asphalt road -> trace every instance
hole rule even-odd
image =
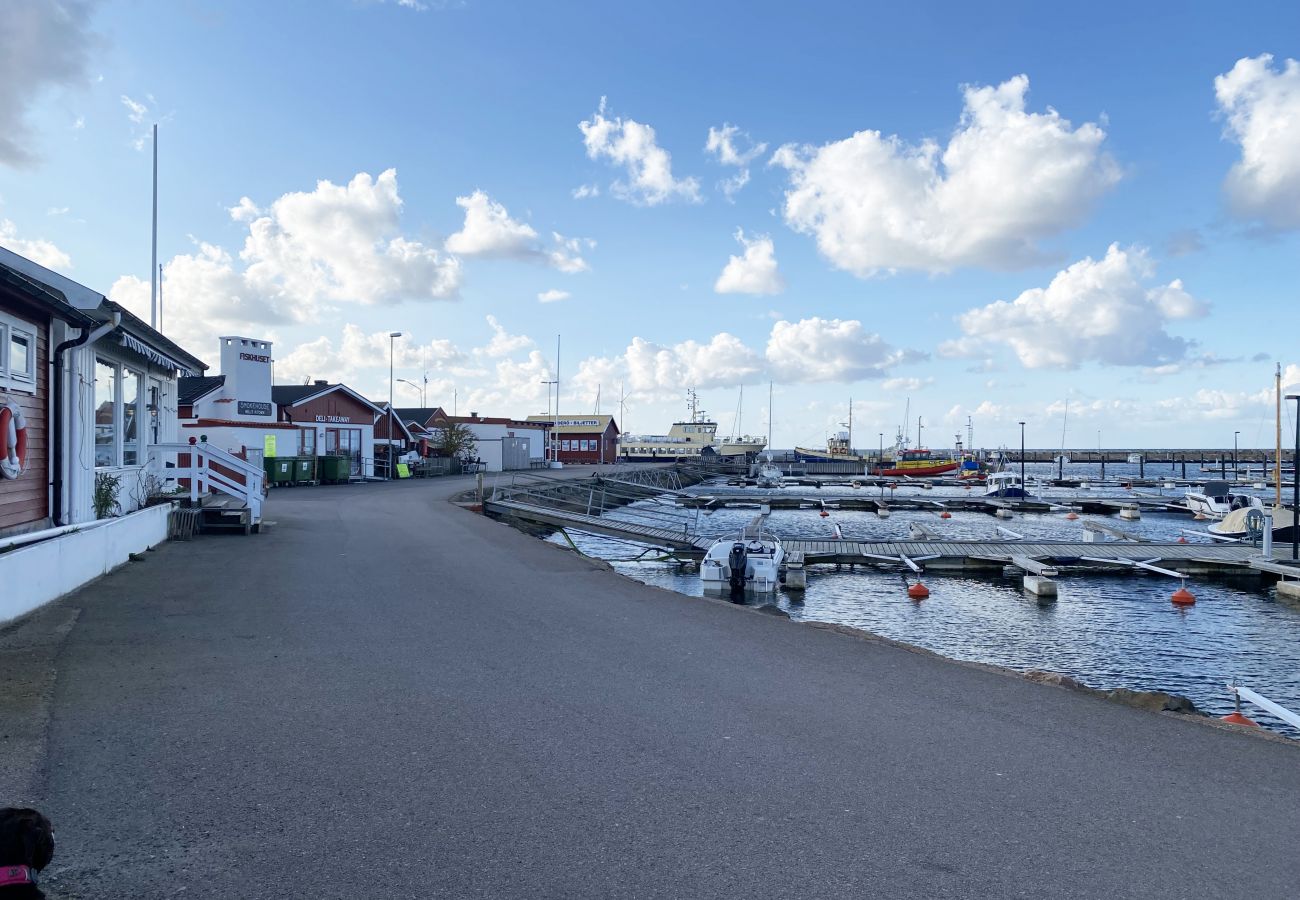
[[[637,897],[1283,898],[1299,894],[1300,754],[1294,748],[1137,710],[867,640],[639,585],[579,557],[442,502],[454,484],[436,481],[276,491],[269,505],[272,533],[170,544],[67,599],[31,624],[61,628],[34,796],[58,828],[58,854],[47,883],[53,896],[90,898]]]

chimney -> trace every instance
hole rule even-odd
[[[224,377],[223,398],[238,401],[235,416],[240,419],[264,419],[273,415],[271,403],[272,361],[272,346],[270,342],[238,336],[224,336],[219,338],[221,372]]]
[[[473,419],[478,419],[478,416],[479,417],[477,412],[471,411],[469,416]]]
[[[329,384],[328,380],[322,379],[317,379],[312,383],[317,386],[325,386]]]

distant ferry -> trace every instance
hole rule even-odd
[[[667,435],[648,435],[626,434],[620,435],[618,457],[624,461],[698,460],[704,456],[740,457],[761,452],[767,444],[765,438],[745,436],[721,439],[717,436],[717,422],[707,418],[707,414],[699,409],[694,391],[688,391],[689,420],[674,422]]]

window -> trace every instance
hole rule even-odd
[[[570,439],[562,439],[561,444],[561,450],[567,452],[570,450]]]
[[[95,366],[94,399],[95,433],[95,463],[97,467],[115,466],[119,464],[117,448],[121,429],[121,420],[117,402],[118,367],[97,358]]]
[[[150,424],[151,411],[148,407],[151,402],[145,394],[145,378],[143,374],[106,359],[96,358],[94,370],[94,439],[96,467],[135,466],[144,464],[149,433],[153,429]]]
[[[0,389],[34,392],[36,385],[36,326],[8,315],[0,314]]]
[[[315,456],[316,432],[314,428],[299,429],[298,456]]]

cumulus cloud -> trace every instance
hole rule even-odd
[[[446,238],[445,249],[449,252],[467,256],[491,258],[508,258],[544,263],[568,274],[586,271],[590,267],[580,254],[585,248],[594,248],[595,241],[566,237],[558,233],[552,232],[553,247],[547,249],[540,245],[537,232],[527,224],[513,219],[505,207],[480,189],[470,195],[456,198],[456,203],[466,211],[462,229]]]
[[[534,341],[526,335],[512,335],[501,325],[495,316],[488,314],[485,319],[492,330],[493,335],[488,344],[481,348],[477,352],[492,358],[507,356],[534,345]]]
[[[573,189],[571,193],[574,199],[586,199],[600,196],[600,190],[598,185],[594,184],[585,184]]]
[[[0,245],[47,268],[59,271],[73,268],[70,256],[51,241],[44,239],[26,239],[19,237],[16,225],[9,219],[0,219]]]
[[[715,292],[722,294],[740,293],[758,295],[778,294],[785,289],[785,280],[778,270],[773,241],[770,236],[762,235],[747,240],[742,229],[736,229],[735,238],[744,248],[743,256],[731,255],[714,287]]]
[[[251,221],[241,257],[247,264],[245,278],[256,291],[304,311],[325,302],[393,303],[404,300],[436,300],[456,297],[462,277],[457,259],[442,257],[436,249],[405,238],[399,233],[401,205],[395,169],[388,169],[375,178],[360,172],[345,186],[321,179],[313,191],[288,193],[276,200],[265,214]]]
[[[960,266],[1017,267],[1040,262],[1045,256],[1038,243],[1081,222],[1097,198],[1119,180],[1119,169],[1102,148],[1106,133],[1093,122],[1074,127],[1051,107],[1039,114],[1025,111],[1029,79],[1021,74],[995,87],[963,87],[964,107],[959,125],[943,149],[932,139],[916,144],[871,129],[819,147],[786,145],[777,150],[771,162],[788,170],[790,182],[782,212],[789,227],[815,237],[820,252],[835,266],[867,278],[882,270],[905,269],[939,272]]]
[[[1229,208],[1236,215],[1278,229],[1300,228],[1300,62],[1288,58],[1279,70],[1274,68],[1272,54],[1263,54],[1257,57],[1240,59],[1228,73],[1215,77],[1215,93],[1220,109],[1226,120],[1225,136],[1241,146],[1241,157],[1231,168],[1224,183],[1224,190]]]
[[[89,20],[94,4],[85,0],[63,0],[59,2],[22,2],[6,4],[0,29],[0,163],[16,167],[33,165],[38,156],[30,145],[31,133],[27,120],[28,111],[43,95],[62,87],[74,87],[85,83],[85,66],[95,43],[89,29]]]
[[[750,181],[749,164],[766,150],[768,144],[754,141],[749,135],[730,123],[725,123],[720,128],[710,127],[705,146],[706,153],[714,154],[720,164],[735,167],[739,170],[735,175],[719,182],[718,186],[729,201],[734,202],[734,195]]]
[[[1209,307],[1188,293],[1180,280],[1150,286],[1155,267],[1142,250],[1111,244],[1103,260],[1084,259],[1059,272],[1047,287],[1027,290],[1013,301],[1001,301],[966,312],[958,318],[964,337],[940,346],[941,356],[977,356],[996,344],[1010,346],[1025,367],[1073,369],[1088,361],[1117,365],[1157,366],[1183,359],[1191,343],[1164,330],[1170,322],[1203,316]]]
[[[700,201],[698,180],[692,177],[677,179],[672,173],[670,153],[658,145],[654,127],[629,119],[606,117],[606,99],[602,97],[598,110],[592,117],[579,123],[588,157],[594,160],[604,159],[625,169],[627,181],[616,181],[610,186],[614,195],[637,204],[652,206],[677,199],[693,202]]]
[[[372,304],[455,299],[460,280],[459,262],[399,233],[401,202],[394,169],[374,178],[361,172],[344,187],[322,180],[312,192],[286,193],[263,211],[247,197],[229,211],[235,220],[248,222],[249,230],[237,263],[225,248],[197,241],[195,252],[178,255],[164,265],[165,331],[196,353],[211,345],[221,334],[240,333],[273,338],[276,325],[314,320],[327,308],[353,303]],[[116,281],[109,294],[136,312],[148,316],[149,280],[127,274]]]
[[[551,289],[538,293],[537,298],[540,303],[550,303],[562,301],[568,299],[571,295],[566,291],[555,289]]]
[[[860,321],[811,317],[795,322],[781,321],[774,323],[766,349],[766,357],[775,379],[786,382],[851,382],[865,379],[882,378],[892,366],[914,359],[917,355],[891,347],[877,334],[867,331]]]

